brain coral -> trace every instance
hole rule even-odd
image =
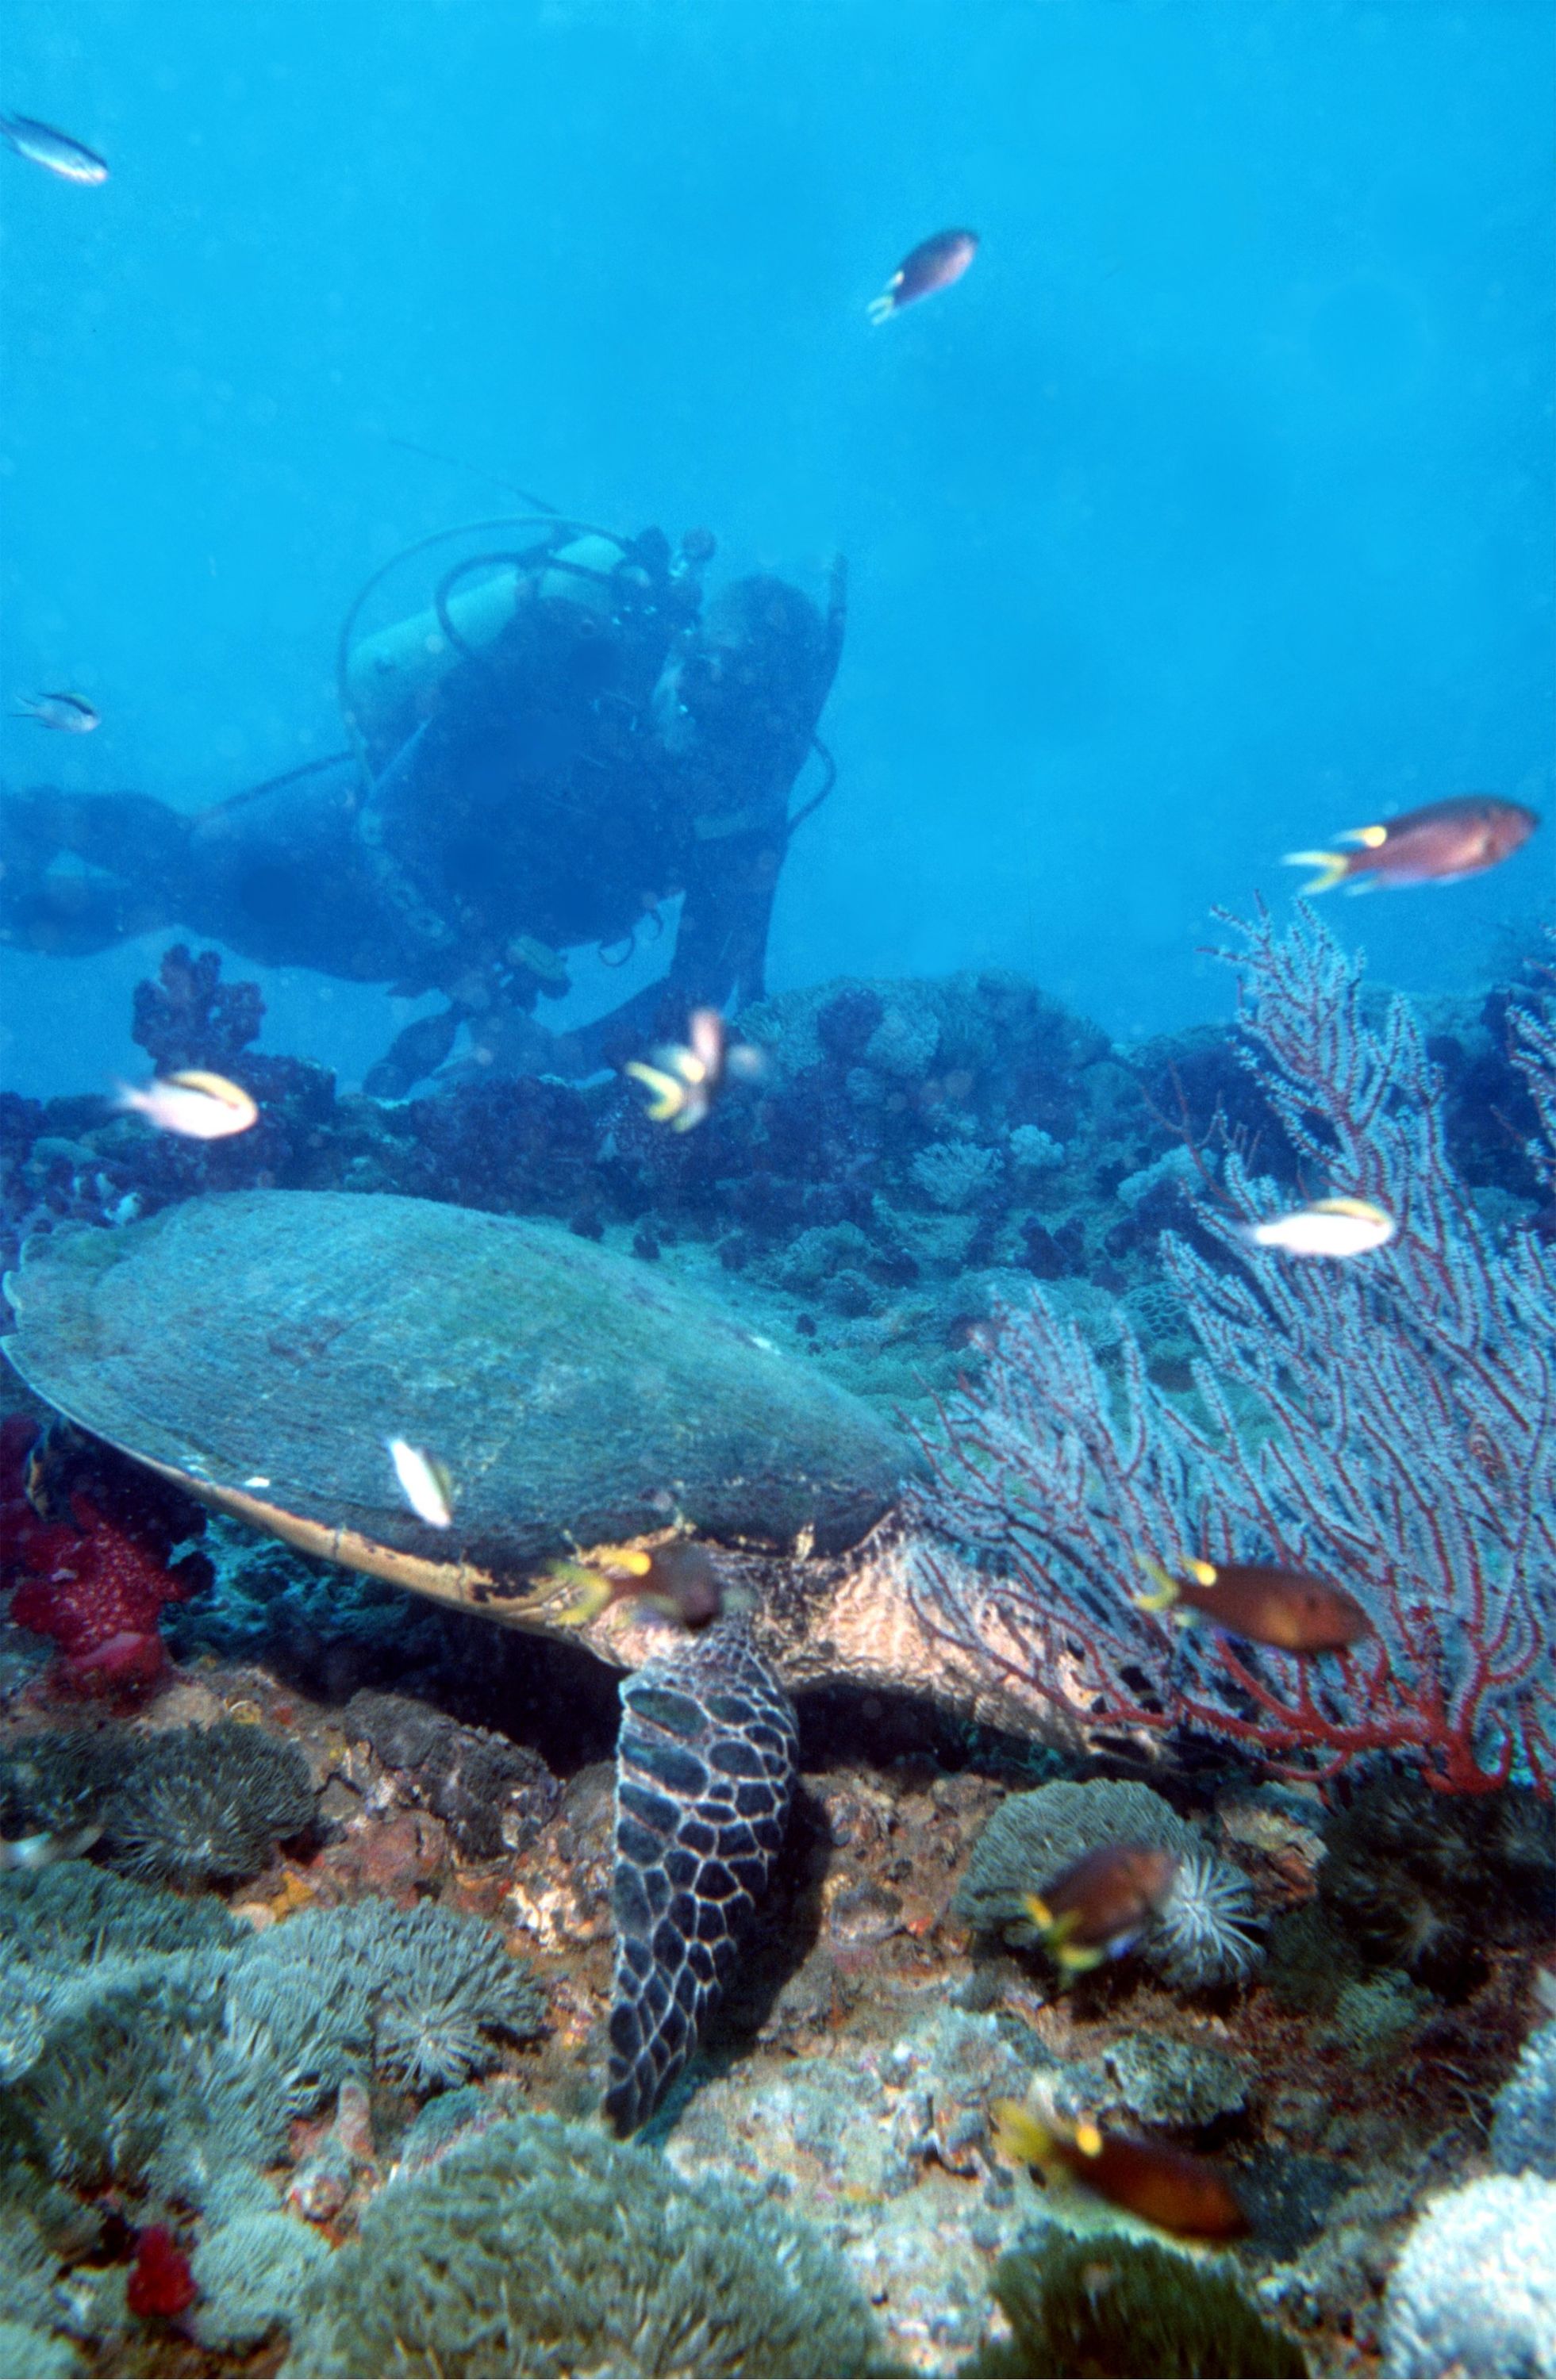
[[[550,2117],[514,2118],[453,2147],[433,2168],[391,2183],[366,2208],[359,2237],[303,2284],[287,2370],[294,2374],[860,2374],[882,2369],[873,2320],[844,2268],[814,2233],[758,2198],[722,2185],[683,2183],[657,2155]]]
[[[1238,1978],[1251,1971],[1262,1955],[1255,1928],[1253,1893],[1241,1871],[1209,1850],[1197,1831],[1149,1789],[1135,1782],[1060,1782],[1008,1797],[994,1812],[978,1842],[953,1906],[953,1917],[974,1932],[1030,1945],[1038,1937],[1024,1906],[1023,1895],[1040,1891],[1087,1851],[1112,1842],[1129,1841],[1163,1846],[1179,1853],[1181,1864],[1170,1896],[1141,1946],[1141,1954],[1171,1982],[1186,1988]]]

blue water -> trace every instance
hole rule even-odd
[[[137,787],[190,808],[340,745],[332,673],[339,617],[367,573],[414,538],[512,505],[501,488],[395,444],[413,440],[611,524],[712,527],[723,572],[761,565],[815,589],[834,550],[852,563],[850,636],[823,730],[840,763],[836,794],[794,845],[773,922],[771,982],[1011,965],[1126,1038],[1225,1010],[1226,982],[1198,957],[1212,904],[1289,897],[1282,851],[1436,795],[1479,787],[1551,806],[1550,10],[1538,0],[1320,5],[1320,0],[791,1],[766,8],[722,0],[64,0],[9,13],[0,99],[100,148],[113,177],[85,190],[4,153],[3,691],[73,686],[102,709],[102,731],[75,740],[5,720],[0,769],[8,786]],[[0,953],[0,1062],[15,1088],[90,1088],[129,1064],[128,989],[170,935],[82,961]],[[1550,901],[1555,827],[1504,868],[1469,884],[1332,906],[1382,978],[1427,991],[1485,980],[1495,936]],[[267,1041],[360,1073],[409,1007],[297,970],[266,977]],[[864,309],[912,242],[956,221],[978,227],[983,249],[962,285],[875,331]]]

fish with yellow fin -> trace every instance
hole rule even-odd
[[[654,1064],[636,1060],[627,1062],[625,1072],[644,1085],[652,1095],[647,1111],[651,1122],[669,1123],[675,1131],[687,1132],[705,1120],[719,1091],[731,1075],[750,1076],[760,1070],[760,1053],[751,1046],[728,1042],[723,1017],[716,1009],[705,1008],[693,1012],[689,1021],[689,1042],[659,1049]]]
[[[1050,1954],[1066,1979],[1128,1953],[1146,1932],[1171,1892],[1180,1864],[1178,1854],[1157,1845],[1122,1841],[1093,1848],[1065,1868],[1041,1892],[1023,1895],[1023,1904]]]
[[[1376,1633],[1371,1620],[1355,1597],[1331,1581],[1307,1572],[1260,1563],[1216,1565],[1197,1559],[1185,1563],[1185,1574],[1175,1576],[1148,1557],[1142,1565],[1157,1583],[1154,1589],[1136,1594],[1132,1599],[1139,1609],[1152,1612],[1173,1610],[1180,1624],[1186,1625],[1197,1613],[1228,1634],[1301,1656],[1342,1650]]]
[[[1223,2240],[1242,2236],[1251,2228],[1246,2210],[1222,2175],[1209,2161],[1174,2145],[1109,2131],[1088,2119],[1070,2125],[1049,2107],[1002,2099],[993,2104],[992,2146],[1003,2162],[1067,2177],[1112,2203],[1166,2231],[1187,2238]]]
[[[1523,805],[1485,794],[1441,798],[1388,821],[1345,832],[1336,841],[1355,848],[1303,850],[1286,855],[1284,864],[1316,868],[1319,872],[1299,889],[1309,896],[1342,883],[1353,893],[1380,883],[1402,887],[1455,880],[1497,866],[1523,845],[1539,823],[1538,813]]]
[[[619,1602],[633,1601],[687,1628],[703,1627],[720,1616],[724,1607],[723,1586],[708,1548],[687,1537],[677,1536],[652,1546],[606,1546],[591,1548],[586,1560],[553,1562],[537,1582],[533,1603],[554,1626],[586,1628],[607,1609]]]

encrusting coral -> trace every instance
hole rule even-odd
[[[1049,2223],[1027,2234],[996,2267],[991,2287],[1011,2327],[1011,2338],[987,2344],[964,2372],[1010,2380],[1064,2380],[1064,2375],[1152,2375],[1152,2380],[1284,2380],[1284,2375],[1306,2375],[1309,2367],[1299,2344],[1253,2305],[1232,2267],[1201,2264],[1156,2244],[1116,2237],[1079,2239]]]
[[[366,2208],[359,2237],[303,2284],[287,2371],[295,2374],[868,2374],[886,2368],[870,2313],[843,2267],[817,2235],[756,2195],[726,2184],[685,2184],[655,2153],[613,2143],[591,2129],[545,2116],[508,2119],[451,2148],[435,2167],[390,2184]]]
[[[1081,1783],[1061,1781],[1006,1798],[994,1812],[978,1842],[953,1906],[953,1916],[974,1932],[1029,1945],[1039,1938],[1023,1897],[1039,1894],[1083,1853],[1104,1845],[1124,1841],[1161,1846],[1178,1853],[1178,1867],[1170,1891],[1140,1945],[1140,1954],[1170,1982],[1185,1989],[1240,1979],[1253,1971],[1263,1954],[1257,1933],[1252,1889],[1240,1869],[1210,1851],[1199,1833],[1149,1787],[1101,1780]]]

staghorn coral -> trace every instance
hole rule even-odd
[[[233,1879],[251,1876],[263,1866],[278,1841],[303,1833],[313,1821],[315,1800],[305,1757],[297,1744],[259,1728],[224,1719],[208,1728],[179,1728],[128,1740],[126,1771],[103,1808],[109,1856],[136,1877],[189,1885],[213,1878]]]
[[[1255,1928],[1253,1893],[1241,1871],[1207,1850],[1199,1834],[1148,1787],[1132,1782],[1060,1782],[1007,1797],[995,1810],[979,1837],[953,1904],[953,1916],[974,1932],[1029,1945],[1038,1939],[1022,1896],[1041,1890],[1085,1852],[1107,1843],[1124,1840],[1161,1845],[1179,1853],[1180,1865],[1171,1894],[1140,1946],[1140,1953],[1170,1981],[1183,1989],[1243,1978],[1263,1955]]]
[[[1115,1390],[1083,1338],[1041,1298],[1005,1324],[979,1390],[950,1401],[945,1441],[926,1447],[937,1477],[917,1506],[929,1529],[980,1556],[976,1568],[926,1552],[917,1594],[924,1623],[985,1666],[997,1635],[1003,1669],[1092,1724],[1160,1731],[1198,1730],[1245,1747],[1282,1772],[1324,1778],[1380,1749],[1405,1755],[1445,1791],[1477,1792],[1503,1783],[1521,1761],[1547,1791],[1556,1780],[1556,1254],[1530,1232],[1501,1246],[1480,1220],[1448,1161],[1441,1088],[1411,1010],[1394,1000],[1379,1026],[1363,1010],[1359,970],[1303,906],[1283,940],[1262,912],[1245,932],[1241,1012],[1248,1067],[1316,1186],[1369,1199],[1409,1224],[1390,1244],[1352,1267],[1295,1263],[1246,1244],[1242,1232],[1287,1196],[1227,1153],[1215,1205],[1195,1210],[1214,1258],[1168,1236],[1161,1258],[1203,1353],[1191,1366],[1192,1406],[1156,1387],[1133,1332],[1121,1330],[1122,1378]],[[1199,1626],[1182,1632],[1134,1605],[1140,1553],[1161,1560],[1268,1560],[1339,1578],[1368,1612],[1374,1633],[1349,1652],[1304,1658]],[[1556,1115],[1556,1034],[1542,1023],[1522,1034],[1516,1056],[1539,1114]]]
[[[366,2209],[359,2236],[303,2285],[287,2369],[293,2374],[851,2374],[881,2370],[879,2341],[868,2310],[841,2265],[815,2234],[749,2192],[719,2184],[687,2185],[653,2153],[611,2143],[590,2129],[544,2117],[510,2119],[453,2147],[433,2168],[393,2182]]]
[[[1011,2338],[986,2345],[965,2372],[1017,2380],[1062,2380],[1067,2374],[1153,2375],[1155,2380],[1281,2380],[1281,2375],[1305,2375],[1310,2367],[1298,2343],[1257,2309],[1229,2262],[1200,2264],[1156,2243],[1114,2237],[1076,2239],[1052,2223],[1028,2228],[995,2268],[992,2290],[1011,2326]]]

